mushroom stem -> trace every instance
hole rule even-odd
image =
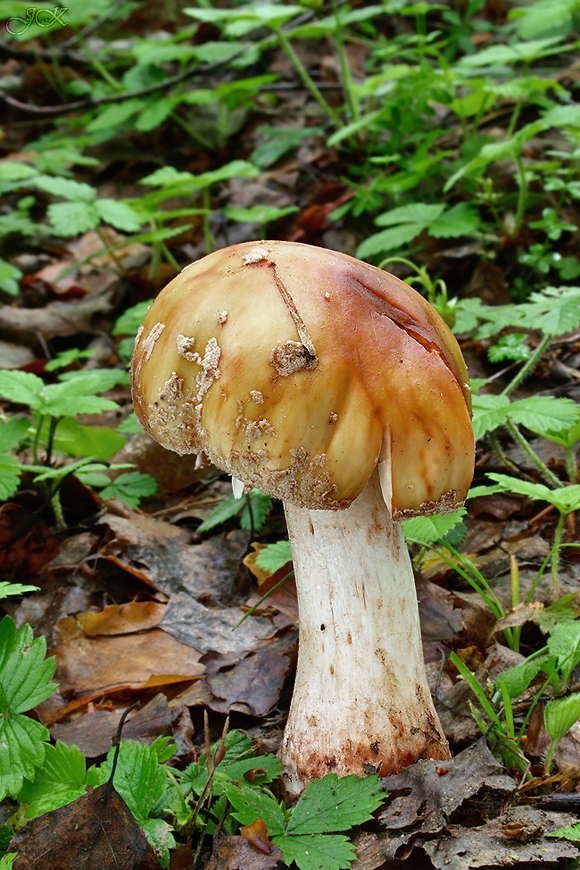
[[[414,576],[401,525],[393,521],[383,499],[376,469],[362,493],[346,511],[310,510],[285,502],[284,506],[293,556],[300,620],[299,656],[295,687],[281,752],[290,791],[300,792],[309,781],[329,773],[366,775],[375,771],[386,776],[422,758],[449,759],[449,749],[433,704],[425,675]]]

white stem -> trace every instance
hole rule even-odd
[[[309,781],[329,773],[364,775],[377,770],[382,777],[422,758],[448,759],[449,749],[431,699],[424,668],[415,585],[408,551],[400,524],[393,521],[384,503],[377,471],[349,509],[340,511],[308,510],[284,503],[298,594],[300,626],[299,656],[295,687],[281,752],[291,790],[300,791]]]

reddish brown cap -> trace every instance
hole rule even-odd
[[[449,510],[463,502],[475,467],[467,370],[456,340],[443,320],[417,292],[390,274],[343,254],[290,241],[247,242],[221,250],[188,266],[157,297],[138,332],[132,366],[133,397],[137,418],[158,442],[179,453],[204,453],[214,464],[264,492],[309,508],[345,508],[359,495],[380,460],[386,501],[395,517]]]

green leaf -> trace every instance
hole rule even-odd
[[[459,509],[461,510],[445,515],[437,515],[429,517],[422,517],[418,516],[402,522],[403,530],[408,541],[425,545],[444,537],[448,532],[456,527],[460,523],[462,523],[462,518],[466,512],[464,508]]]
[[[542,484],[533,483],[498,473],[490,473],[486,476],[498,483],[507,490],[526,496],[535,500],[545,500],[565,513],[580,509],[580,485],[556,488],[551,490]]]
[[[292,556],[290,542],[286,540],[282,540],[268,545],[260,551],[256,559],[257,566],[268,573],[272,574],[292,560]]]
[[[546,834],[549,837],[563,837],[572,841],[580,841],[580,822],[573,826],[561,828]],[[1,865],[0,870],[2,870]]]
[[[95,205],[98,213],[102,221],[111,225],[117,229],[127,232],[133,232],[137,231],[144,221],[138,213],[126,203],[110,199],[103,198],[96,201]]]
[[[553,36],[543,39],[515,42],[510,45],[496,45],[485,48],[473,54],[463,56],[458,63],[459,67],[468,68],[520,63],[527,63],[548,54],[560,51],[558,44],[562,41],[560,36]]]
[[[253,529],[256,533],[260,531],[271,508],[272,504],[272,497],[264,494],[256,489],[252,489],[249,494],[249,506],[247,502],[240,516],[240,525],[242,529],[250,531]]]
[[[244,502],[240,499],[235,499],[233,494],[228,496],[215,508],[211,512],[205,520],[198,526],[197,530],[200,534],[209,531],[217,526],[222,524],[238,514],[242,510]]]
[[[355,855],[353,846],[345,835],[317,835],[313,834],[298,836],[274,836],[271,841],[280,848],[284,856],[284,863],[289,867],[293,862],[302,870],[347,870],[351,865]]]
[[[407,224],[427,225],[433,222],[442,215],[445,209],[444,204],[430,204],[417,202],[404,206],[399,207],[391,210],[378,216],[375,221],[377,226],[394,226],[402,224]]]
[[[114,336],[121,335],[136,335],[137,331],[154,299],[148,299],[127,309],[116,321],[111,332]]]
[[[70,747],[58,740],[56,745],[46,744],[44,763],[37,771],[33,782],[26,780],[18,796],[18,801],[27,803],[26,818],[31,819],[71,802],[83,794],[86,786],[86,759],[76,745]]]
[[[71,456],[92,457],[99,460],[106,461],[126,445],[126,438],[108,427],[94,427],[82,424],[74,417],[63,417],[58,423],[53,443],[54,448]],[[47,425],[42,430],[41,436],[46,442]]]
[[[580,323],[580,287],[547,287],[543,291],[532,293],[528,302],[515,307],[516,314],[520,315],[523,326],[529,329],[541,329],[544,334],[554,337],[574,330]]]
[[[103,489],[100,494],[103,499],[118,498],[125,502],[129,508],[133,508],[137,507],[143,498],[154,494],[158,489],[158,481],[151,475],[136,471],[124,473],[120,475]]]
[[[580,718],[580,693],[575,693],[566,697],[554,700],[547,703],[544,712],[544,725],[547,732],[553,741],[558,742]]]
[[[284,208],[278,208],[273,206],[263,205],[258,205],[248,208],[224,207],[222,210],[224,216],[232,220],[242,222],[253,222],[263,224],[271,222],[279,219],[298,210],[298,206],[291,206]]]
[[[548,634],[554,631],[554,628],[558,625],[574,622],[577,618],[577,613],[572,606],[579,592],[574,592],[563,596],[549,606],[534,612],[532,616],[533,620],[544,634]]]
[[[44,388],[44,383],[42,379],[36,375],[32,373],[15,370],[0,370],[0,395],[13,402],[27,405],[36,410],[42,402],[42,395]]]
[[[506,422],[511,403],[509,397],[502,395],[483,394],[473,396],[473,421],[472,419],[474,433],[476,440],[480,439],[486,432],[494,430]]]
[[[154,851],[156,856],[162,867],[169,868],[171,855],[170,851],[176,847],[176,842],[172,832],[171,826],[164,820],[157,818],[152,818],[145,821],[141,826],[143,831]]]
[[[19,596],[28,592],[38,591],[39,587],[4,581],[0,581],[0,601],[10,596],[15,595]]]
[[[89,204],[95,201],[97,194],[96,189],[89,184],[77,182],[71,179],[60,178],[42,175],[35,178],[34,184],[41,189],[54,195],[60,196],[73,202]]]
[[[255,790],[248,787],[243,788],[232,783],[225,783],[223,788],[225,794],[233,807],[232,814],[241,825],[251,825],[258,817],[265,823],[270,837],[284,833],[284,807],[268,792]]]
[[[488,358],[493,363],[503,362],[504,360],[527,361],[531,356],[531,350],[527,342],[527,334],[521,333],[510,333],[499,338],[496,344],[492,345],[488,350]]]
[[[480,219],[478,211],[472,206],[466,203],[458,203],[438,216],[429,226],[429,234],[435,238],[456,238],[476,232],[480,224]]]
[[[46,642],[44,638],[33,639],[32,629],[27,624],[17,630],[14,621],[6,615],[0,623],[0,801],[7,795],[16,796],[22,787],[24,777],[34,779],[35,767],[42,765],[45,752],[45,742],[49,737],[49,731],[38,722],[23,714],[52,695],[57,687],[50,682],[55,670],[55,658],[46,658]]]
[[[100,218],[98,211],[94,203],[74,202],[51,204],[47,211],[47,215],[56,233],[62,236],[67,237],[79,235],[99,226]]]
[[[17,296],[20,291],[19,281],[23,276],[23,272],[11,264],[0,258],[0,288],[10,295]]]
[[[427,224],[406,224],[396,227],[392,227],[370,236],[357,247],[356,256],[361,259],[372,257],[394,249],[398,249],[402,248],[422,232],[427,226]]]
[[[110,105],[100,112],[98,116],[88,124],[87,128],[88,132],[96,132],[120,127],[125,124],[128,120],[143,109],[146,105],[143,100],[133,99]]]
[[[256,130],[261,139],[260,143],[252,153],[250,162],[263,169],[272,166],[286,153],[296,147],[304,140],[324,135],[324,127],[304,127],[294,128],[261,126]]]
[[[174,98],[163,98],[150,102],[147,106],[140,114],[135,123],[135,128],[141,132],[148,132],[160,126],[171,114],[177,102]]]
[[[164,766],[160,764],[158,748],[155,744],[148,746],[137,742],[123,741],[120,746],[119,757],[114,779],[115,788],[126,802],[139,824],[143,825],[147,819],[152,808],[162,796],[165,790],[166,774]],[[109,777],[115,752],[113,747],[99,770],[99,778],[105,782]],[[159,743],[163,742],[163,748],[166,748],[169,738],[163,738]]]
[[[28,418],[24,417],[14,417],[0,424],[0,451],[7,451],[12,450],[19,446],[23,439],[25,438],[30,427],[30,422]]]
[[[559,670],[565,669],[571,672],[580,662],[580,622],[576,621],[568,624],[562,624],[555,626],[548,640],[548,647],[550,654],[557,658]]]
[[[507,669],[498,676],[495,682],[497,689],[502,684],[505,688],[510,698],[517,698],[529,687],[537,673],[544,668],[548,659],[547,655],[530,661],[526,660],[513,667]]]
[[[307,787],[294,808],[286,830],[287,835],[294,834],[299,835],[345,831],[370,819],[373,813],[382,803],[384,796],[379,790],[379,781],[376,774],[360,779],[354,774],[339,779],[336,774],[329,774],[322,779],[311,782]]]
[[[0,456],[0,500],[5,501],[13,496],[18,490],[23,469],[21,464],[12,456],[3,452]]]
[[[543,435],[547,432],[559,432],[580,424],[580,406],[571,399],[548,396],[532,396],[526,399],[518,400],[511,403],[508,415],[513,421],[526,427],[537,434]]]
[[[45,389],[45,401],[39,409],[41,413],[48,414],[52,416],[71,416],[75,414],[94,414],[106,410],[118,410],[118,405],[114,401],[90,394],[90,385],[86,385],[83,390],[84,383],[79,380],[65,383],[50,385]],[[85,395],[85,390],[89,390],[89,395]]]

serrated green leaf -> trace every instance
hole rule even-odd
[[[347,870],[351,865],[355,855],[354,848],[347,837],[343,835],[332,835],[314,834],[312,835],[278,836],[272,838],[272,842],[280,848],[284,856],[284,863],[289,867],[293,862],[302,870]]]
[[[265,495],[256,489],[252,489],[249,494],[249,506],[247,502],[240,516],[240,525],[242,529],[249,531],[259,532],[261,529],[272,506],[272,497]]]
[[[104,410],[116,410],[119,406],[111,400],[93,394],[104,390],[103,377],[99,372],[54,384],[45,387],[41,402],[37,401],[36,408],[40,413],[56,416],[74,416],[78,414],[87,414],[98,413]]]
[[[527,335],[523,333],[510,333],[499,338],[496,344],[489,347],[488,352],[488,357],[491,363],[497,363],[505,360],[524,361],[528,360],[531,356],[532,352],[527,342]]]
[[[198,526],[197,530],[200,534],[209,531],[217,526],[222,524],[238,514],[242,510],[244,502],[240,499],[236,499],[233,495],[229,495],[215,508],[211,512],[205,520]]]
[[[0,288],[10,295],[15,296],[20,292],[19,280],[24,276],[21,270],[4,260],[0,258]]]
[[[17,181],[26,180],[35,176],[38,175],[38,170],[26,164],[9,161],[4,161],[0,163],[0,180],[5,181]]]
[[[576,621],[568,624],[562,624],[555,626],[548,640],[548,649],[551,655],[555,656],[558,662],[558,667],[561,669],[573,670],[580,661],[580,621]]]
[[[548,660],[547,655],[530,661],[524,661],[513,667],[507,669],[501,673],[495,681],[495,685],[499,688],[500,684],[504,686],[510,698],[514,699],[518,697],[529,687],[537,673],[544,668]]]
[[[133,814],[141,826],[145,823],[152,808],[162,796],[165,788],[166,774],[164,766],[159,763],[159,756],[155,746],[149,746],[124,740],[120,745],[118,762],[114,778],[114,787],[124,799]],[[115,752],[114,748],[109,752],[106,760],[99,769],[99,779],[104,782],[109,778]]]
[[[567,827],[561,828],[551,832],[547,833],[546,836],[551,837],[563,837],[572,841],[576,841],[580,840],[580,822],[575,825],[571,827]],[[1,866],[0,870],[2,870]]]
[[[548,734],[553,741],[558,741],[580,718],[580,693],[575,693],[566,697],[557,699],[546,704],[544,711],[544,726]]]
[[[176,842],[172,832],[171,826],[164,820],[157,818],[152,818],[145,821],[142,825],[142,829],[146,837],[154,851],[156,856],[162,867],[170,867],[170,850],[175,848]]]
[[[27,803],[26,818],[31,819],[51,810],[64,805],[79,797],[84,793],[86,784],[86,759],[76,745],[70,747],[58,740],[56,745],[46,744],[44,763],[37,771],[33,782],[26,780],[18,796],[18,801]]]
[[[424,544],[429,544],[436,540],[443,537],[460,523],[466,512],[464,508],[453,513],[445,515],[437,515],[429,517],[422,517],[418,516],[402,522],[402,527],[407,539],[415,543]]]
[[[99,460],[107,461],[126,444],[126,438],[108,427],[94,427],[82,424],[74,417],[65,417],[58,422],[53,442],[54,449],[64,452],[71,456],[92,457]],[[43,441],[49,427],[45,425],[42,430],[41,437]]]
[[[136,471],[124,473],[120,475],[103,489],[100,494],[103,499],[118,498],[125,502],[130,508],[134,508],[138,506],[143,498],[154,494],[158,489],[159,485],[157,480],[153,476],[140,472]]]
[[[44,383],[42,379],[36,375],[32,373],[15,370],[0,370],[0,395],[13,402],[27,405],[36,410],[42,401],[41,397],[44,389]]]
[[[265,791],[254,790],[248,787],[242,788],[232,783],[225,783],[223,787],[224,792],[233,807],[232,814],[241,825],[251,825],[259,817],[266,825],[270,837],[281,834],[284,829],[284,812],[283,808],[274,797]]]
[[[30,425],[29,419],[24,417],[14,417],[0,424],[0,452],[16,449],[26,436]]]
[[[394,249],[398,249],[403,247],[414,239],[427,227],[427,224],[422,225],[416,224],[406,224],[399,226],[389,228],[378,233],[373,234],[360,244],[356,252],[356,256],[361,259],[375,256]]]
[[[262,224],[277,220],[298,210],[298,206],[291,206],[284,208],[266,205],[258,205],[248,208],[226,207],[222,209],[224,216],[232,220],[242,222],[254,222]]]
[[[136,99],[128,100],[108,106],[102,111],[97,116],[87,127],[88,132],[96,132],[113,128],[119,128],[124,124],[132,117],[143,109],[146,105],[143,100]]]
[[[482,437],[486,432],[494,430],[500,426],[505,424],[511,403],[509,397],[502,395],[483,394],[474,396],[472,401],[473,407],[473,417],[472,421],[475,439],[477,440]]]
[[[20,479],[23,472],[21,464],[12,456],[8,454],[0,454],[0,500],[5,501],[13,496],[18,490],[20,483]]]
[[[534,483],[517,478],[514,478],[507,475],[496,473],[490,473],[486,476],[495,481],[506,489],[533,499],[550,501],[555,490],[550,490],[546,485]]]
[[[57,234],[66,237],[79,235],[99,226],[100,218],[98,211],[94,203],[74,202],[51,204],[47,211],[48,218]]]
[[[33,780],[36,766],[42,765],[45,751],[44,743],[49,737],[49,731],[38,722],[23,714],[52,695],[56,688],[50,681],[55,671],[55,658],[46,659],[46,641],[41,637],[34,640],[32,630],[27,624],[17,630],[14,621],[6,615],[0,623],[0,801],[8,794],[14,796],[21,790],[24,776]]]
[[[113,327],[112,332],[113,336],[122,335],[135,335],[147,312],[153,302],[153,299],[148,299],[129,308],[117,319]]]
[[[529,329],[541,329],[544,334],[554,337],[572,331],[580,324],[580,287],[547,287],[542,291],[531,294],[529,301],[514,307],[515,313],[521,320],[521,325]]]
[[[370,819],[373,813],[380,805],[384,797],[379,791],[379,778],[375,775],[360,779],[354,774],[339,779],[336,774],[329,774],[321,779],[311,782],[306,788],[292,812],[286,833],[299,835],[345,831]]]
[[[443,213],[445,209],[444,204],[431,204],[416,202],[407,205],[392,209],[378,216],[375,221],[376,226],[394,226],[407,223],[412,224],[427,225],[437,220]]]
[[[28,592],[38,591],[38,587],[30,585],[26,585],[4,581],[0,581],[0,600],[13,595],[17,595],[19,596]]]
[[[90,204],[96,199],[96,189],[89,184],[77,182],[71,179],[41,175],[36,177],[34,184],[41,189],[51,194],[60,196],[72,202]]]
[[[533,499],[547,501],[564,513],[580,509],[580,485],[575,485],[550,489],[543,485],[496,473],[488,473],[488,477],[507,489]]]
[[[138,213],[130,206],[126,203],[110,199],[104,198],[96,201],[95,206],[102,221],[111,225],[117,229],[127,232],[133,232],[137,231],[144,221]]]
[[[429,226],[429,234],[435,238],[456,238],[476,232],[479,227],[480,221],[479,214],[475,208],[466,203],[458,203],[438,216]]]
[[[557,625],[567,624],[573,622],[577,619],[577,613],[571,606],[577,597],[578,593],[574,592],[567,595],[563,596],[551,605],[542,609],[534,611],[532,615],[532,619],[544,634],[548,634],[552,633]]]
[[[171,114],[178,100],[171,98],[163,98],[150,102],[138,117],[135,122],[135,128],[141,132],[148,132],[155,129],[163,123]]]
[[[268,545],[260,551],[256,559],[257,566],[268,573],[272,574],[288,562],[292,560],[291,546],[289,541],[283,540]]]
[[[542,435],[546,432],[556,433],[580,424],[580,406],[571,399],[548,396],[532,396],[530,397],[512,402],[508,414],[513,421],[526,427],[536,433]]]

